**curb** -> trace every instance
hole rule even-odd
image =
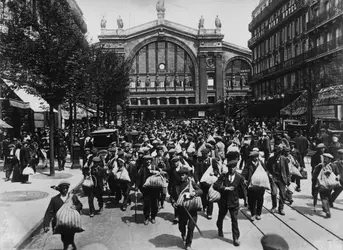
[[[33,237],[35,235],[39,233],[43,227],[44,218],[42,218],[18,243],[14,246],[14,249],[24,249],[24,248],[30,241]],[[84,179],[82,178],[70,191],[74,190],[80,187]]]

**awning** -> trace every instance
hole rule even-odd
[[[78,120],[82,120],[80,119],[87,117],[87,111],[88,113],[88,117],[92,117],[96,115],[96,110],[89,108],[87,108],[80,104],[77,104],[76,107],[76,115]],[[70,112],[67,110],[62,108],[61,110],[62,116],[63,119],[68,120],[70,117]]]
[[[343,85],[334,85],[336,86],[332,86],[325,88],[321,89],[318,94],[318,99],[316,103],[316,105],[320,106],[323,105],[342,105],[343,101]]]
[[[282,109],[280,111],[280,115],[296,116],[300,116],[305,114],[307,111],[307,91],[303,91],[303,93],[296,99],[288,105]]]
[[[43,98],[27,93],[24,89],[20,88],[14,88],[13,90],[14,92],[23,102],[28,103],[29,103],[30,108],[35,112],[44,112],[49,111],[49,105]],[[6,84],[9,87],[15,86],[14,85],[11,81],[6,79],[2,79]],[[57,113],[57,110],[53,109],[55,110],[53,111]]]
[[[27,102],[18,101],[18,100],[9,99],[9,105],[13,107],[21,108],[22,109],[30,109],[30,104]]]
[[[8,124],[4,121],[0,119],[0,128],[3,129],[12,129],[13,127]]]

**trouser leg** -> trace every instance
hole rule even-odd
[[[218,217],[216,224],[219,231],[222,231],[223,229],[223,221],[228,211],[228,208],[227,207],[219,206],[219,210]]]
[[[265,189],[260,189],[262,190],[259,190],[258,194],[257,199],[256,214],[260,216],[261,215],[264,201],[264,197]]]
[[[324,212],[329,213],[330,213],[330,208],[329,204],[330,194],[332,190],[331,189],[329,190],[321,191],[319,192],[322,203],[322,207]]]
[[[88,202],[89,206],[90,214],[93,214],[95,210],[94,205],[94,190],[89,190],[88,197]]]
[[[230,213],[231,219],[232,230],[233,240],[238,240],[240,236],[240,232],[238,226],[238,215],[239,207],[235,207],[237,208],[231,208],[229,209]]]
[[[191,211],[189,212],[192,218],[193,219],[189,219],[188,222],[186,242],[186,246],[191,246],[194,232],[195,227],[195,223],[197,223],[197,211]],[[187,216],[189,216],[188,213]]]
[[[151,193],[152,194],[151,197],[150,201],[151,205],[151,219],[155,219],[156,215],[157,217],[158,209],[159,197],[161,190],[156,188],[154,188]]]
[[[99,186],[96,190],[96,196],[98,203],[98,205],[100,209],[103,208],[103,203],[102,188],[100,187]]]
[[[281,180],[277,180],[277,183],[276,183],[279,190],[279,211],[282,210],[283,210],[284,206],[286,190],[286,186]]]
[[[248,189],[248,200],[249,208],[251,212],[251,216],[257,215],[256,214],[256,194],[253,189]]]
[[[186,233],[186,226],[188,222],[189,219],[187,213],[185,212],[187,211],[181,210],[185,208],[178,208],[179,220],[178,227],[180,232],[183,237],[185,237]]]
[[[129,188],[128,184],[124,183],[122,184],[121,185],[121,191],[123,195],[124,199],[123,202],[123,206],[126,206],[128,202],[129,196]]]
[[[14,167],[12,164],[8,164],[4,166],[6,166],[6,178],[8,178],[9,179],[13,171]]]
[[[144,189],[142,190],[143,192],[143,213],[146,220],[149,219],[150,215],[151,208],[150,201],[151,197],[150,196],[150,190],[148,189]]]
[[[301,186],[300,182],[301,178],[299,176],[293,175],[291,177],[291,182],[297,183],[296,184],[298,189],[299,188],[301,187],[300,184]]]

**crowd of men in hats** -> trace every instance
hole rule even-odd
[[[295,191],[301,192],[301,177],[291,174],[289,169],[291,164],[302,172],[305,167],[304,158],[310,148],[311,144],[301,131],[297,132],[292,140],[287,133],[278,134],[273,131],[273,127],[268,127],[263,123],[254,123],[245,128],[243,133],[235,128],[233,124],[218,123],[212,120],[196,122],[186,122],[185,120],[163,121],[158,120],[128,127],[128,130],[135,130],[141,132],[136,143],[126,142],[122,136],[119,142],[112,142],[107,150],[98,150],[92,146],[91,139],[86,145],[82,169],[85,179],[91,179],[93,186],[84,186],[85,193],[88,197],[91,218],[103,210],[103,194],[108,189],[115,198],[115,203],[121,203],[120,207],[124,212],[132,201],[130,195],[131,191],[142,193],[144,224],[155,224],[158,211],[164,208],[164,203],[168,194],[174,209],[174,224],[178,224],[182,239],[186,249],[191,249],[194,231],[197,226],[198,209],[185,209],[179,206],[178,201],[181,194],[191,198],[200,196],[204,213],[208,219],[212,219],[214,202],[209,201],[208,194],[212,188],[220,193],[221,197],[218,203],[219,211],[216,224],[218,229],[218,236],[223,237],[223,223],[225,215],[230,212],[232,226],[233,244],[239,246],[240,233],[238,223],[239,199],[244,199],[244,205],[248,207],[251,213],[251,220],[260,220],[265,193],[265,189],[254,189],[248,188],[255,171],[260,164],[269,176],[272,201],[272,207],[271,212],[285,215],[284,206],[285,201],[292,203],[292,196],[287,192],[292,182],[296,187]],[[313,169],[312,178],[329,161],[336,161],[332,165],[332,171],[343,181],[342,171],[343,147],[333,136],[331,143],[323,136],[317,145],[318,151],[312,156],[311,163]],[[322,202],[324,211],[329,216],[329,208],[343,189],[339,187],[329,191],[320,191],[314,178],[312,194],[315,201],[319,192]],[[159,187],[149,187],[145,185],[149,176],[162,176],[166,181],[166,185]],[[201,180],[210,166],[213,170],[212,175],[218,178],[212,185]],[[127,171],[130,181],[121,181],[115,173]],[[95,211],[94,198],[98,201],[99,210]],[[286,242],[281,249],[289,249]]]

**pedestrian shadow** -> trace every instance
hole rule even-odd
[[[321,206],[316,206],[316,212],[314,211],[313,204],[310,204],[308,203],[306,204],[310,206],[308,207],[296,206],[292,206],[292,208],[293,208],[299,212],[305,215],[313,216],[317,216],[321,217],[326,218],[326,216],[322,214],[321,213]]]
[[[90,209],[88,208],[83,208],[82,211],[82,215],[87,215],[88,217],[90,213]]]
[[[177,247],[181,249],[184,249],[184,244],[181,238],[177,236],[168,234],[163,234],[149,240],[149,242],[153,244],[156,248],[164,248]]]
[[[117,203],[113,200],[114,201],[112,201],[109,203],[105,203],[105,208],[110,209],[120,208],[122,205],[122,203],[121,202]]]
[[[295,193],[294,195],[293,193],[293,199],[297,198],[295,199],[302,199],[300,200],[307,199],[313,199],[312,195],[304,195]]]
[[[143,224],[145,219],[143,214],[136,214],[138,215],[126,216],[125,216],[121,218],[122,222],[126,224],[128,223]]]
[[[227,243],[232,244],[233,244],[233,240],[227,238],[221,237],[218,236],[218,231],[216,230],[205,230],[200,232],[202,232],[202,237],[199,232],[194,232],[194,239],[200,238],[211,239],[215,239],[213,238],[219,239]]]
[[[163,213],[158,213],[157,216],[158,217],[170,222],[173,222],[174,218],[174,214],[165,212],[161,212]]]

